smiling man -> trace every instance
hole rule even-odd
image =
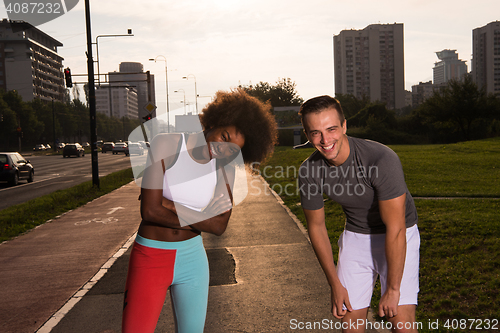
[[[302,207],[307,221],[309,235],[317,257],[331,287],[332,314],[343,321],[343,332],[364,332],[375,280],[380,276],[382,294],[378,311],[379,315],[387,318],[394,332],[417,332],[415,316],[419,286],[418,282],[420,237],[417,225],[417,214],[413,199],[406,186],[402,166],[397,155],[389,148],[377,142],[346,136],[347,126],[340,103],[330,96],[321,96],[310,99],[303,104],[299,113],[308,140],[317,149],[299,168],[299,181]],[[339,238],[339,256],[336,268],[325,223],[324,194],[341,205],[346,216],[345,230]]]

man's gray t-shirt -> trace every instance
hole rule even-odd
[[[401,163],[396,153],[386,146],[373,141],[348,137],[350,153],[346,161],[341,166],[331,166],[317,150],[306,160],[302,164],[299,170],[299,185],[301,196],[301,204],[304,209],[315,210],[323,208],[323,193],[342,206],[346,216],[345,230],[365,234],[376,234],[385,233],[385,226],[380,216],[378,201],[393,199],[406,193],[406,228],[416,225],[418,219],[414,201],[407,188]]]

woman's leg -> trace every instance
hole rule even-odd
[[[174,280],[170,289],[172,298],[178,333],[202,333],[204,329],[207,309],[209,282],[209,268],[206,253],[200,238],[200,242],[193,248],[182,252],[179,248],[178,256],[178,260],[176,264]]]
[[[126,285],[122,323],[122,333],[153,333],[163,306],[168,288],[172,282],[176,254],[176,250],[168,250],[153,248],[134,243],[130,258]]]

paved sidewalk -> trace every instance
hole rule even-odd
[[[139,188],[132,183],[11,241],[0,245],[0,332],[6,332],[99,333],[120,332],[123,294],[131,242],[140,220],[138,196]],[[210,263],[211,277],[207,318],[205,332],[332,332],[336,321],[330,313],[330,289],[303,229],[294,220],[261,179],[249,177],[249,194],[241,204],[235,207],[227,230],[222,236],[204,235],[204,241]],[[173,332],[173,320],[168,296],[155,332]],[[308,325],[316,325],[316,329],[307,329]]]

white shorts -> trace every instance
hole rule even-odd
[[[377,278],[380,274],[381,288],[382,296],[385,292],[387,283],[387,263],[385,253],[385,234],[377,234],[373,235],[361,234],[348,231],[344,231],[341,235],[338,242],[339,248],[339,255],[337,267],[337,273],[341,283],[347,289],[350,303],[354,310],[364,309],[370,306],[373,289]],[[400,298],[399,305],[417,304],[419,288],[419,257],[420,237],[417,225],[414,225],[406,230],[407,246],[405,265],[400,290]]]

